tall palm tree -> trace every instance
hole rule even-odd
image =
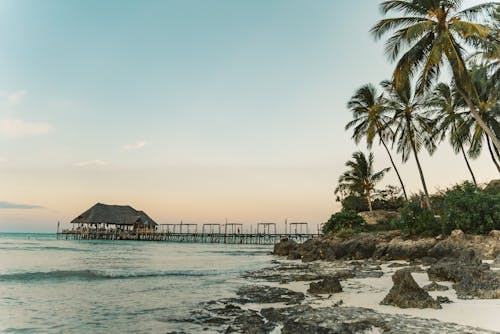
[[[373,168],[374,157],[373,153],[369,153],[368,160],[363,152],[359,151],[352,154],[353,159],[346,162],[346,166],[350,168],[340,176],[338,180],[338,185],[334,193],[345,192],[349,192],[350,194],[354,194],[365,197],[368,203],[369,210],[372,211],[371,196],[375,186],[391,168],[386,168],[374,173]]]
[[[479,110],[483,118],[488,125],[495,133],[500,134],[500,106],[499,102],[500,94],[500,84],[488,64],[476,64],[472,66],[471,73],[472,82],[477,93]],[[472,155],[479,155],[482,147],[483,138],[486,143],[492,160],[500,174],[500,164],[497,162],[500,158],[497,148],[491,145],[490,138],[475,122],[475,119],[469,117],[468,124],[473,130],[472,144],[470,150]]]
[[[436,131],[442,141],[447,135],[455,154],[462,153],[464,159],[473,181],[476,186],[478,184],[469,162],[463,144],[470,140],[470,132],[465,125],[466,124],[465,119],[467,113],[460,104],[462,99],[457,96],[457,92],[452,90],[446,83],[439,83],[434,89],[431,98],[429,102],[429,106],[434,113],[434,116],[437,124]]]
[[[482,18],[484,13],[492,16],[498,8],[498,2],[485,3],[466,9],[460,10],[462,0],[388,0],[381,3],[381,9],[384,15],[393,12],[400,12],[404,16],[398,17],[386,18],[378,22],[371,30],[376,38],[381,38],[387,31],[396,30],[386,43],[386,52],[391,60],[395,60],[402,54],[397,63],[393,76],[393,80],[396,86],[404,85],[408,77],[412,77],[419,72],[417,83],[417,93],[421,94],[430,88],[432,84],[439,76],[443,64],[446,60],[450,66],[457,89],[463,97],[477,123],[488,135],[496,148],[500,151],[500,142],[499,137],[486,123],[481,116],[477,106],[476,93],[472,84],[465,62],[465,47],[471,47],[476,48],[491,44],[491,38],[498,43],[498,39],[493,33],[495,28],[488,25],[474,22]],[[403,49],[408,49],[403,54]]]
[[[348,108],[352,111],[354,119],[346,125],[346,130],[354,127],[352,137],[358,144],[364,136],[366,139],[367,146],[370,150],[376,136],[385,149],[389,157],[391,163],[396,173],[400,183],[405,199],[408,199],[404,185],[398,170],[394,162],[391,154],[387,146],[386,142],[390,137],[392,132],[390,128],[391,117],[387,115],[387,109],[385,108],[383,95],[378,95],[376,88],[371,84],[367,84],[358,89],[348,102]]]
[[[424,96],[414,94],[411,85],[408,80],[404,86],[395,86],[393,82],[385,81],[381,83],[387,94],[386,100],[388,110],[393,112],[394,139],[397,146],[397,152],[402,154],[402,159],[405,163],[409,158],[412,152],[416,162],[424,192],[427,207],[431,209],[431,205],[426,183],[418,155],[422,146],[426,148],[431,155],[436,147],[433,134],[433,125],[431,121],[424,112],[426,102]]]

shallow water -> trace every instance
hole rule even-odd
[[[199,308],[199,303],[229,296],[242,284],[240,276],[243,272],[269,266],[271,246],[204,244],[181,244],[158,242],[124,241],[91,241],[57,240],[53,234],[0,234],[0,331],[7,333],[48,333],[162,333],[173,331],[199,332],[202,328],[191,321],[190,313]]]

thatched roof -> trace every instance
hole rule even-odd
[[[158,224],[142,211],[138,211],[130,206],[109,205],[98,203],[75,218],[71,223],[84,224],[92,224],[97,223],[121,225],[128,225],[141,224],[154,226]]]

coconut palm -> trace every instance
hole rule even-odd
[[[381,3],[381,9],[384,15],[393,12],[403,13],[401,17],[386,18],[377,23],[371,30],[376,38],[381,38],[387,31],[396,30],[386,43],[386,52],[390,59],[394,61],[399,58],[393,74],[393,80],[396,86],[405,85],[406,81],[418,73],[417,88],[417,93],[422,94],[431,87],[432,83],[439,77],[442,66],[445,61],[450,65],[457,89],[463,97],[477,123],[488,135],[496,148],[500,151],[500,142],[498,137],[482,118],[477,107],[476,93],[474,89],[464,60],[466,47],[481,48],[487,45],[498,43],[498,39],[492,26],[475,22],[488,14],[492,17],[499,6],[497,2],[484,3],[467,9],[460,10],[462,0],[388,0]]]
[[[487,64],[475,64],[471,70],[471,77],[474,87],[478,94],[479,110],[482,117],[488,125],[495,133],[500,134],[500,106],[499,102],[500,94],[500,85],[494,73],[491,72],[491,67]],[[468,124],[473,131],[472,142],[470,149],[471,156],[476,156],[480,154],[483,143],[483,139],[486,142],[491,158],[497,169],[500,173],[500,166],[497,161],[500,157],[497,148],[491,145],[490,138],[476,122],[474,118],[469,117]]]
[[[425,112],[426,102],[424,96],[414,94],[410,83],[408,80],[404,86],[396,86],[390,81],[385,81],[381,83],[386,92],[386,97],[387,109],[393,113],[394,138],[397,148],[397,152],[402,154],[402,159],[405,163],[409,158],[412,152],[416,162],[424,192],[427,208],[431,207],[429,196],[424,176],[418,155],[422,146],[426,148],[431,155],[436,147],[433,134],[433,125],[431,121],[427,116]]]
[[[451,146],[456,154],[462,153],[464,159],[473,181],[476,186],[477,184],[476,179],[468,160],[464,147],[464,143],[470,141],[470,131],[468,131],[465,120],[467,113],[461,105],[462,99],[459,97],[457,92],[453,90],[445,83],[439,83],[434,89],[429,104],[429,106],[434,113],[437,125],[436,130],[442,141],[448,135]]]
[[[338,182],[339,183],[334,193],[343,193],[348,192],[348,193],[365,197],[368,203],[369,210],[372,211],[371,196],[376,184],[382,179],[386,172],[390,171],[390,167],[386,168],[374,173],[373,169],[374,157],[373,153],[369,153],[368,160],[363,152],[359,151],[352,154],[352,160],[347,161],[345,165],[350,168],[339,177]]]
[[[399,180],[405,199],[408,199],[404,185],[398,170],[394,162],[386,143],[389,139],[392,133],[390,126],[391,118],[387,113],[382,95],[378,95],[376,88],[371,84],[367,84],[358,89],[348,102],[348,108],[352,111],[354,119],[346,125],[346,130],[354,127],[352,137],[358,144],[364,136],[366,139],[367,146],[370,150],[376,136],[385,149],[389,157],[390,161]]]

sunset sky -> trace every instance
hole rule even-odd
[[[0,217],[0,231],[54,232],[58,221],[65,224],[95,203],[126,204],[145,211],[159,223],[191,222],[197,223],[229,221],[249,224],[260,222],[307,221],[312,227],[323,222],[340,207],[334,200],[333,191],[344,164],[358,148],[366,151],[364,144],[356,147],[343,127],[351,117],[345,103],[361,85],[371,82],[375,84],[390,77],[393,67],[383,54],[383,41],[374,41],[368,31],[380,18],[377,1],[287,0],[190,0],[152,1],[0,0]],[[470,178],[462,158],[454,155],[445,141],[431,159],[422,152],[422,166],[431,191]],[[499,177],[486,152],[471,164],[480,183]],[[414,160],[410,159],[400,170],[410,192],[419,191],[421,186]],[[384,150],[374,147],[377,168],[390,167]],[[394,173],[390,172],[381,185],[398,183]],[[464,1],[465,7],[485,1]]]

